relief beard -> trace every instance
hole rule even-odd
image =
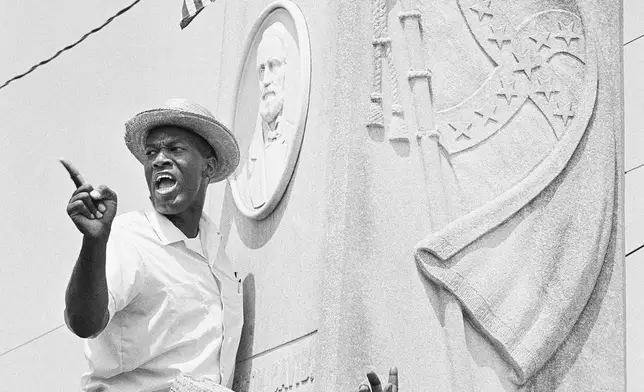
[[[267,123],[271,123],[275,121],[278,116],[282,113],[283,105],[283,93],[275,93],[275,95],[269,95],[261,101],[260,106],[259,113],[263,120]]]

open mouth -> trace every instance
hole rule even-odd
[[[177,185],[177,181],[174,176],[167,173],[160,173],[155,176],[154,184],[156,192],[162,194],[170,193],[175,189]]]

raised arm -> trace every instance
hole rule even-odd
[[[61,160],[77,188],[73,193],[67,207],[67,213],[77,228],[83,235],[82,246],[67,287],[65,299],[66,305],[65,317],[68,325],[74,333],[80,337],[85,338],[94,336],[104,329],[109,319],[108,308],[108,294],[105,269],[106,250],[113,220],[116,214],[117,206],[117,197],[115,193],[105,186],[101,185],[96,189],[84,181],[77,169],[69,162]]]

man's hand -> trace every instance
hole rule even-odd
[[[117,197],[115,193],[105,186],[101,186],[96,189],[84,181],[77,169],[68,161],[61,159],[60,161],[68,172],[76,187],[67,206],[67,212],[78,229],[84,236],[82,246],[68,285],[65,298],[66,306],[65,319],[72,331],[82,338],[94,336],[104,329],[109,319],[108,304],[109,302],[105,270],[107,241],[110,234],[112,222],[116,214],[117,204]]]
[[[102,185],[95,189],[90,184],[86,183],[74,165],[64,159],[60,159],[60,161],[68,172],[74,183],[77,188],[73,193],[71,198],[67,206],[67,212],[70,217],[80,232],[87,237],[94,239],[108,239],[111,228],[111,225],[117,210],[117,195],[107,187]]]
[[[387,384],[383,386],[375,372],[371,372],[367,373],[367,378],[370,384],[362,383],[359,387],[358,392],[398,392],[398,372],[396,367],[392,367],[389,372],[389,379]]]

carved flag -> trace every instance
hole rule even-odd
[[[416,261],[420,270],[428,279],[445,288],[459,300],[472,322],[494,345],[515,371],[514,383],[521,385],[542,369],[564,343],[587,307],[606,260],[611,260],[611,239],[616,229],[616,144],[613,131],[593,120],[597,94],[598,70],[595,44],[573,2],[557,1],[529,8],[513,11],[505,0],[458,0],[457,4],[471,35],[490,62],[491,70],[480,86],[460,101],[436,112],[434,118],[438,140],[452,171],[450,210],[455,210],[448,224],[428,234],[416,247]],[[417,114],[430,105],[418,105]],[[443,178],[439,171],[432,178]]]
[[[215,0],[184,0],[182,10],[182,19],[180,23],[181,29],[184,29],[206,6],[215,2]]]

